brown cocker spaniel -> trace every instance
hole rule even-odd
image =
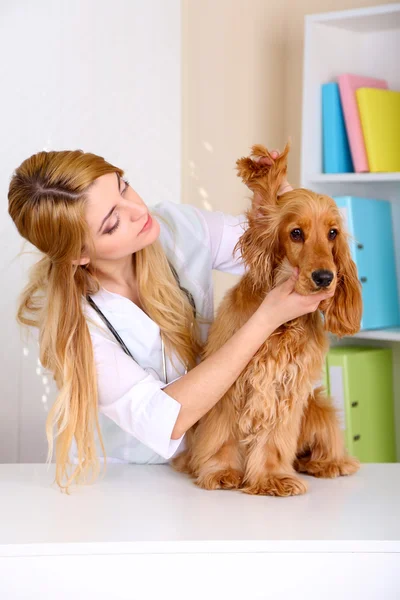
[[[277,329],[263,344],[222,399],[187,433],[187,449],[173,461],[174,468],[192,475],[197,485],[207,489],[240,489],[245,493],[284,496],[301,494],[307,491],[306,483],[297,475],[296,471],[320,477],[334,477],[356,473],[360,462],[346,454],[343,437],[335,409],[322,387],[315,387],[321,376],[328,346],[327,331],[340,336],[353,334],[359,330],[362,310],[360,286],[355,265],[351,258],[340,212],[332,198],[304,189],[297,189],[278,195],[278,190],[286,177],[288,145],[271,166],[262,165],[250,157],[237,160],[238,174],[254,193],[252,204],[246,213],[249,225],[238,242],[247,270],[238,283],[224,297],[210,331],[203,358],[214,353],[247,321],[271,288],[288,278],[294,266],[300,268],[295,290],[301,294],[312,294],[323,289],[334,289],[334,296],[320,304],[319,310],[288,322]],[[271,157],[265,147],[257,145],[252,148],[252,157]]]

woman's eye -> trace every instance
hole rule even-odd
[[[119,226],[120,222],[120,220],[119,216],[117,216],[117,220],[114,226],[109,230],[104,233],[109,234],[110,234],[114,233]]]
[[[299,228],[295,228],[297,229],[292,230],[290,234],[292,240],[297,242],[299,241],[303,241],[304,239],[303,231]]]
[[[328,234],[328,239],[332,241],[333,240],[337,237],[338,231],[335,229],[331,229]]]

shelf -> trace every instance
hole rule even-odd
[[[389,89],[395,90],[400,89],[400,73],[396,59],[400,52],[400,2],[381,6],[312,15],[306,15],[305,20],[303,79],[302,134],[301,157],[301,172],[300,183],[302,187],[311,188],[315,185],[320,192],[326,184],[328,193],[331,186],[336,195],[348,194],[369,195],[368,186],[374,196],[397,201],[400,196],[400,172],[392,173],[357,173],[327,174],[321,173],[322,165],[322,116],[321,87],[324,83],[337,81],[338,75],[345,73],[351,73],[384,79],[388,82]]]
[[[356,33],[377,32],[386,31],[392,29],[400,28],[400,3],[395,3],[378,6],[349,10],[308,15],[306,20],[310,23],[314,23],[328,25]]]
[[[386,341],[393,341],[400,342],[400,328],[387,328],[389,329],[373,330],[369,330],[361,331],[353,336],[353,338],[362,339],[366,339]]]
[[[393,172],[389,173],[351,173],[329,174],[314,174],[309,176],[308,180],[313,183],[323,182],[330,183],[328,182],[337,183],[348,183],[352,182],[357,183],[373,182],[384,183],[400,182],[400,172]]]

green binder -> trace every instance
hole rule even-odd
[[[327,374],[328,392],[338,410],[348,452],[364,463],[396,462],[396,454],[393,391],[392,355],[391,349],[383,348],[359,347],[342,346],[331,348],[327,355]]]

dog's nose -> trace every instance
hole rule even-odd
[[[313,272],[312,273],[312,278],[316,285],[321,288],[328,287],[332,281],[334,276],[332,272],[328,270],[321,269]]]

